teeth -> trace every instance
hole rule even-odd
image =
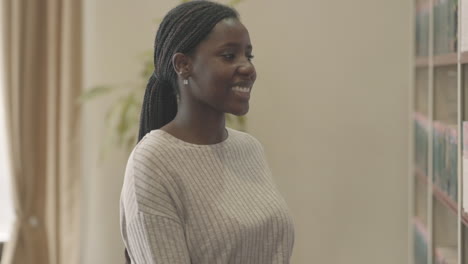
[[[231,88],[235,91],[242,92],[249,92],[250,90],[251,89],[247,87],[243,87],[238,86]]]

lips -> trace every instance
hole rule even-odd
[[[250,87],[235,86],[231,89],[234,91],[244,93],[249,93],[251,89]]]
[[[253,84],[251,81],[244,80],[246,81],[241,81],[233,84],[232,89],[233,91],[245,93],[250,92],[252,88]]]
[[[236,85],[231,88],[236,97],[242,100],[243,101],[247,101],[251,98],[250,97],[251,86],[241,85]]]

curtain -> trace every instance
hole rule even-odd
[[[2,19],[5,62],[5,92],[9,142],[11,156],[14,205],[16,217],[12,237],[5,247],[1,264],[79,264],[80,226],[80,197],[81,185],[79,165],[80,144],[79,139],[79,105],[75,102],[81,90],[82,61],[81,18],[81,0],[1,0],[5,6]]]

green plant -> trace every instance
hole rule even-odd
[[[128,151],[136,144],[139,125],[139,118],[143,97],[147,82],[154,69],[152,51],[146,51],[139,57],[142,61],[142,66],[137,83],[130,85],[121,85],[117,86],[103,85],[96,86],[85,91],[79,98],[79,103],[85,103],[100,97],[112,95],[117,96],[116,100],[112,102],[106,113],[105,119],[107,139],[104,146],[103,151],[108,151],[110,147],[116,145],[120,148],[124,148]],[[242,131],[246,131],[246,116],[240,117],[226,114],[226,125]],[[244,0],[230,0],[228,5],[235,6]],[[181,2],[187,2],[191,0],[181,0]],[[159,23],[160,19],[155,21]]]

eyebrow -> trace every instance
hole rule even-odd
[[[230,47],[238,47],[242,45],[236,42],[229,42],[224,44],[220,46],[219,47],[219,48]],[[251,49],[253,48],[251,44],[250,43],[247,47],[247,49]]]

